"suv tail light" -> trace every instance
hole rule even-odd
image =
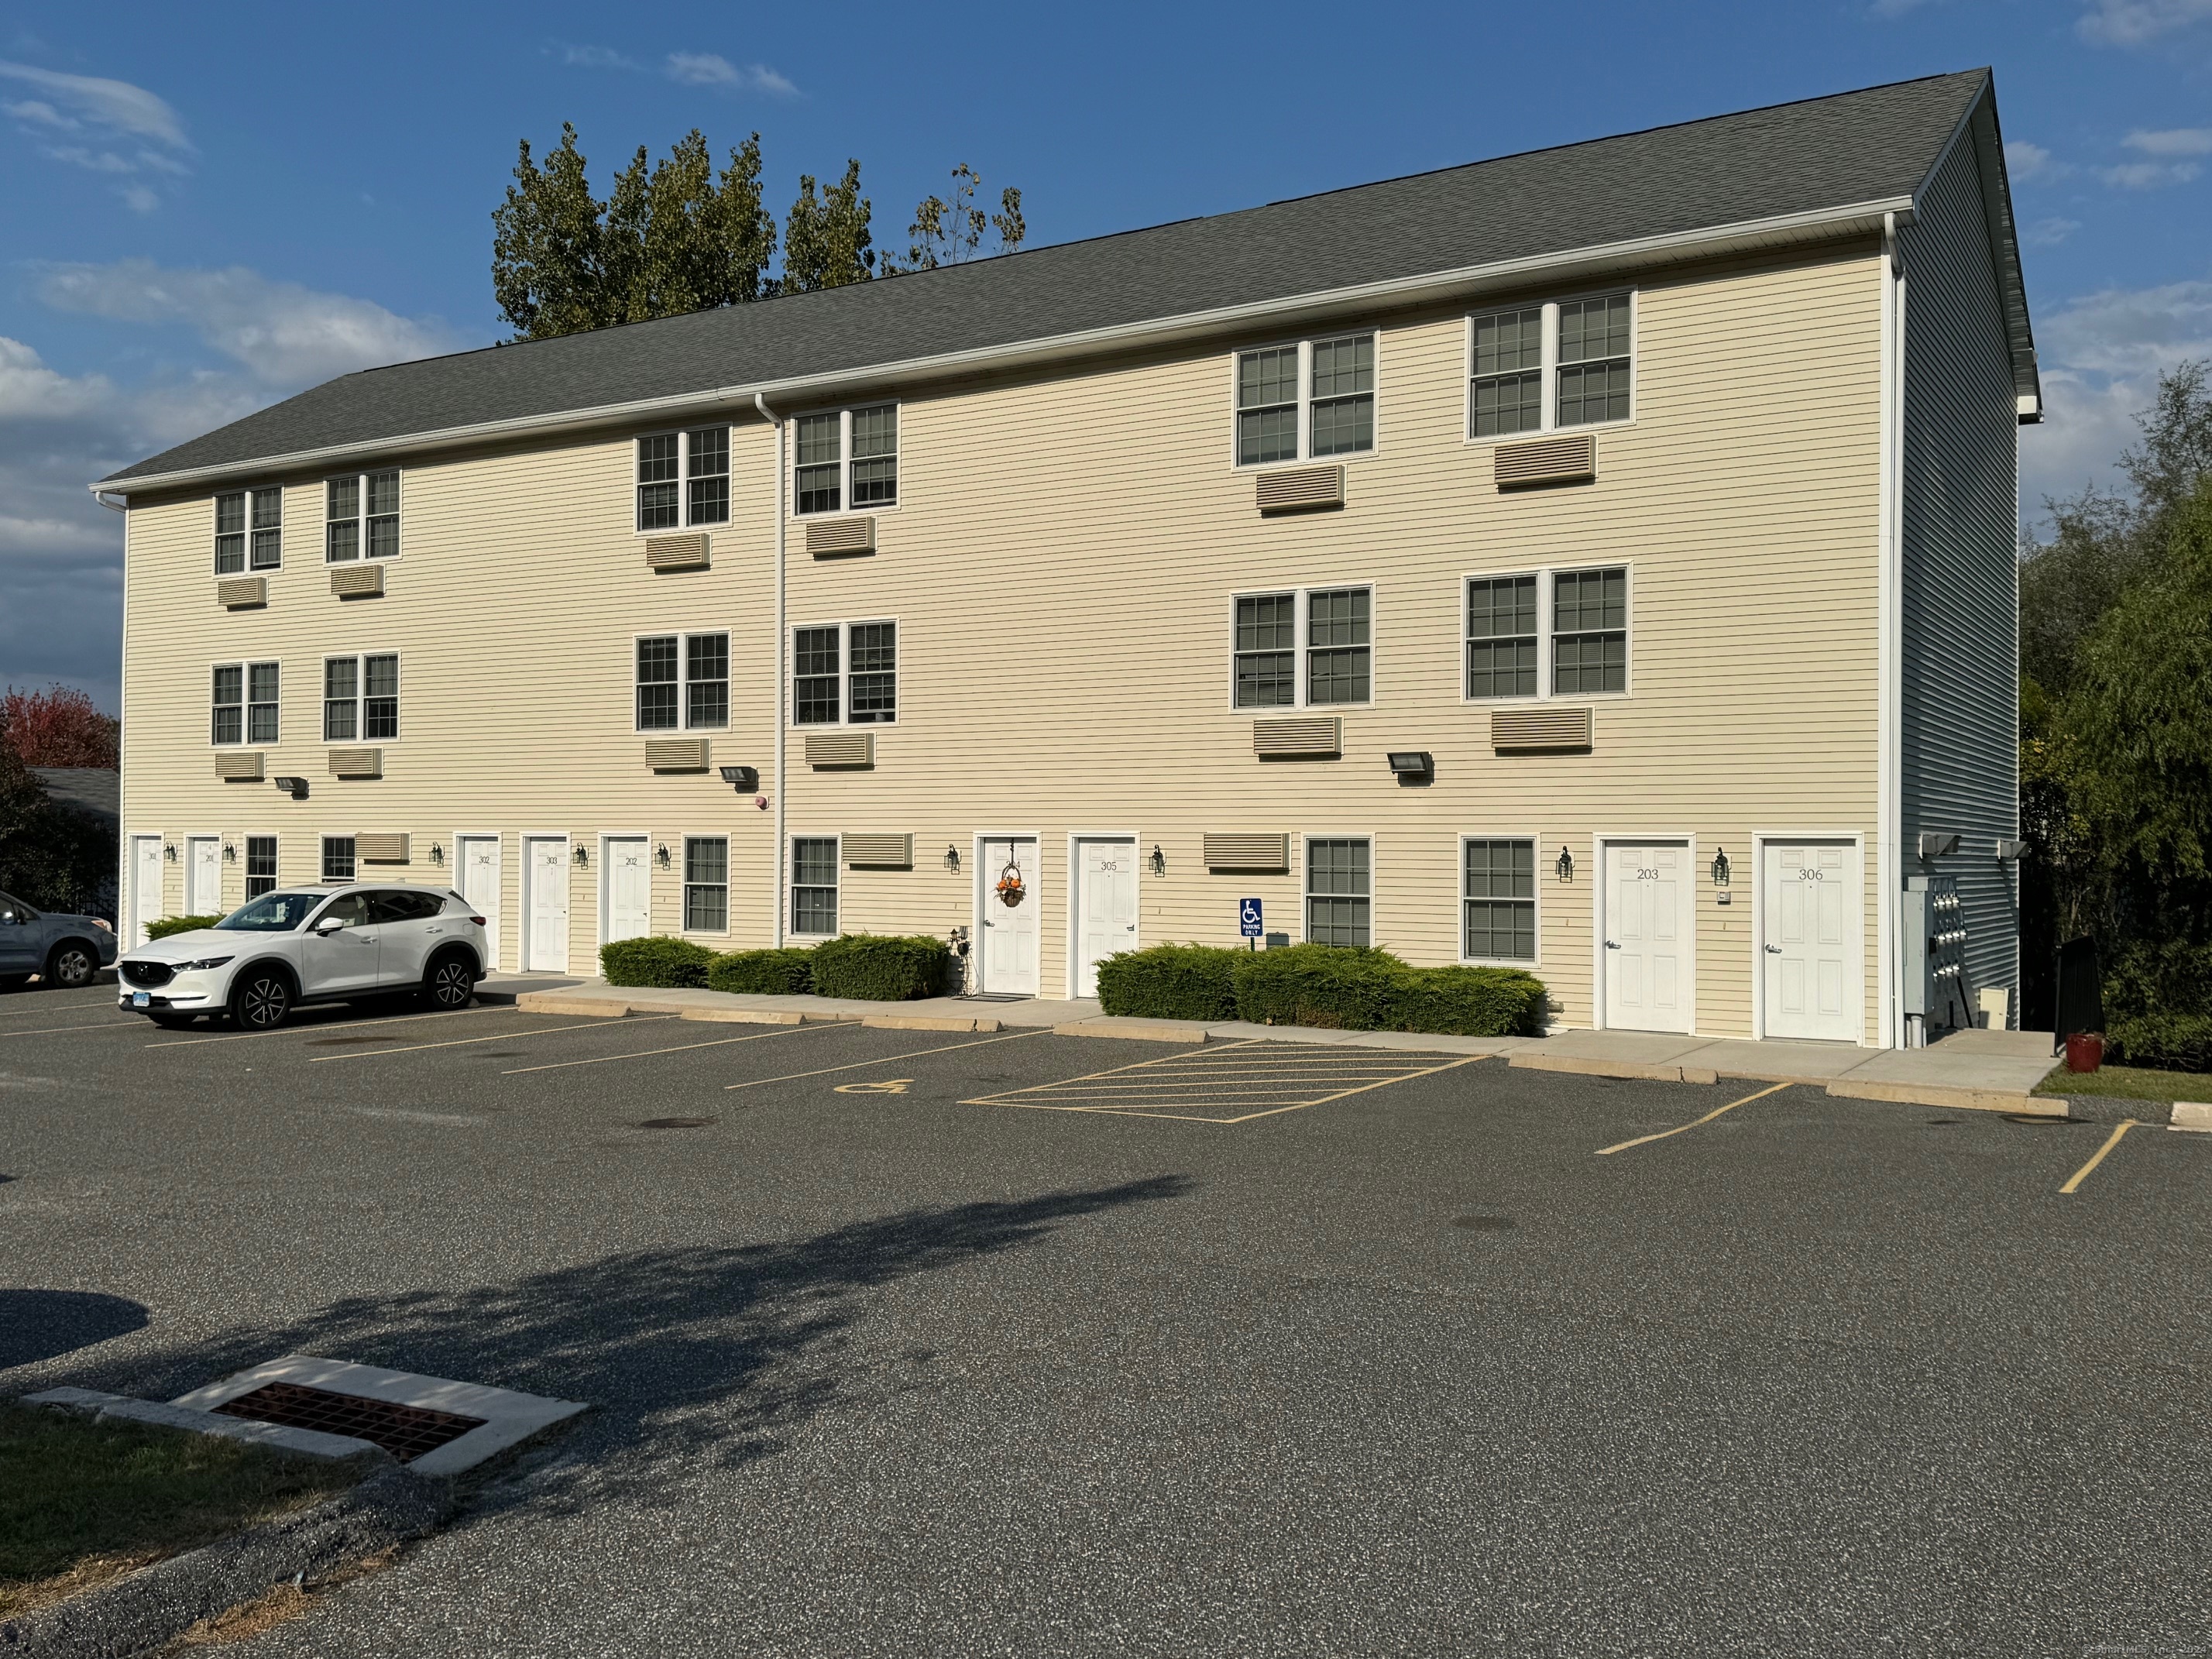
[[[473,925],[482,927],[487,925],[486,918],[480,915],[473,915],[469,918]]]

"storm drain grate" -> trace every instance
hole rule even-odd
[[[236,1418],[356,1437],[379,1446],[403,1463],[411,1462],[483,1425],[484,1419],[282,1382],[272,1382],[211,1408]]]

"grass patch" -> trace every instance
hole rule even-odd
[[[2107,1065],[2091,1073],[2069,1073],[2062,1064],[2055,1067],[2037,1087],[2035,1093],[2045,1095],[2069,1095],[2139,1099],[2148,1101],[2212,1100],[2212,1074]]]
[[[349,1488],[365,1473],[360,1466],[284,1456],[228,1439],[151,1425],[94,1423],[64,1413],[0,1401],[0,1617],[14,1616],[48,1605],[149,1563],[204,1544]]]

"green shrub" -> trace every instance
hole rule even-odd
[[[812,951],[802,948],[752,950],[715,956],[707,973],[708,988],[719,992],[760,994],[803,994],[811,990]]]
[[[951,987],[952,960],[950,948],[945,941],[927,936],[886,936],[853,934],[825,941],[810,952],[813,994],[817,995],[885,1001],[911,1000],[942,994]]]
[[[1252,1023],[1360,1030],[1391,1029],[1390,1015],[1400,975],[1408,971],[1404,963],[1387,951],[1374,948],[1304,945],[1247,955],[1231,968],[1239,1018]]]
[[[600,949],[603,975],[608,985],[661,988],[703,987],[715,953],[691,941],[668,936],[646,936],[608,943]]]
[[[211,927],[223,919],[219,914],[164,918],[147,924],[149,942],[197,929]]]
[[[2212,1018],[2201,1014],[2164,1013],[2113,1018],[2107,1014],[2106,1058],[2115,1064],[2178,1072],[2212,1073]]]
[[[1231,970],[1248,952],[1194,945],[1160,945],[1107,957],[1097,964],[1097,988],[1103,1012],[1112,1016],[1188,1019],[1213,1022],[1232,1020],[1239,1017]]]
[[[2174,1071],[2212,1072],[2212,948],[2180,940],[2136,945],[2121,952],[2106,970],[2103,985],[2107,1058],[2119,1064]]]
[[[1389,1029],[1411,1032],[1469,1036],[1542,1035],[1547,1009],[1547,990],[1542,982],[1523,970],[1493,967],[1455,966],[1427,969],[1406,969],[1401,973]]]

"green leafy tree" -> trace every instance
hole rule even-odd
[[[885,256],[883,275],[931,270],[963,263],[977,257],[986,228],[996,228],[1000,240],[995,253],[1012,252],[1026,236],[1020,190],[1009,186],[1001,192],[1000,212],[988,215],[975,201],[983,181],[964,161],[951,171],[954,185],[951,202],[932,194],[918,204],[909,230],[911,242],[903,265]]]
[[[562,141],[540,167],[533,160],[528,140],[521,141],[514,179],[495,212],[493,276],[495,299],[520,339],[540,338],[597,328],[618,320],[605,278],[601,207],[589,188],[586,159],[577,147],[575,129],[564,123]]]
[[[851,159],[842,178],[835,185],[823,188],[817,199],[817,181],[812,174],[801,174],[799,193],[787,214],[781,293],[810,292],[868,280],[873,276],[870,200],[860,195],[860,162]]]

